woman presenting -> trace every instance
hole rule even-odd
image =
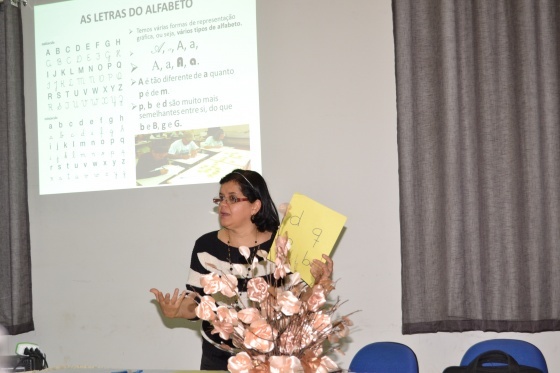
[[[278,212],[270,195],[265,181],[261,175],[254,171],[236,169],[221,179],[219,195],[213,200],[218,206],[219,222],[222,229],[205,234],[196,240],[192,253],[189,274],[185,290],[181,292],[176,288],[172,294],[162,292],[154,288],[150,290],[155,296],[165,317],[197,320],[195,312],[197,305],[196,298],[205,294],[200,284],[201,276],[216,271],[215,266],[219,272],[235,275],[238,279],[238,288],[241,294],[246,293],[246,284],[250,278],[258,276],[266,277],[272,273],[263,273],[264,269],[272,271],[271,266],[258,266],[262,271],[258,273],[251,272],[247,265],[255,257],[258,250],[269,251],[280,223]],[[227,370],[227,361],[233,354],[219,347],[223,343],[231,345],[231,341],[224,341],[216,334],[211,334],[213,327],[207,320],[202,322],[202,349],[201,370]],[[312,273],[317,281],[330,277],[332,270],[332,262],[328,256],[324,256],[326,263],[314,259]],[[249,261],[239,253],[239,246],[248,246],[251,252]]]

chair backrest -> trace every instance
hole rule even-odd
[[[418,373],[418,364],[416,356],[412,349],[404,344],[393,342],[375,342],[367,345],[360,349],[353,358],[349,367],[349,372],[356,373]]]
[[[515,339],[492,339],[476,343],[470,347],[465,353],[461,361],[461,366],[466,366],[480,354],[490,350],[500,350],[510,355],[521,365],[533,367],[540,369],[544,373],[548,373],[546,361],[542,353],[539,348],[529,342]]]

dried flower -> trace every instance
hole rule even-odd
[[[327,296],[335,288],[331,279],[323,278],[311,287],[303,282],[299,273],[291,273],[288,257],[290,245],[287,235],[277,237],[274,270],[263,272],[273,274],[268,281],[262,277],[251,278],[247,283],[247,304],[243,304],[237,286],[237,278],[231,274],[219,273],[211,273],[201,277],[201,285],[207,294],[220,294],[232,300],[230,304],[217,306],[214,298],[208,295],[201,297],[195,312],[197,316],[212,323],[214,329],[211,333],[218,334],[225,340],[231,339],[234,346],[240,350],[228,360],[228,370],[233,373],[273,373],[316,372],[327,373],[338,369],[336,364],[323,352],[323,344],[327,339],[333,345],[327,352],[337,351],[340,339],[346,336],[352,323],[347,315],[333,321],[332,317],[342,302],[338,301],[329,306]],[[243,245],[239,251],[249,261],[251,252]],[[258,265],[263,265],[254,257],[249,267],[254,271]],[[256,255],[265,260],[267,253],[261,250]],[[271,262],[264,261],[265,265],[272,265]]]
[[[237,372],[242,373],[246,373],[250,372],[253,367],[254,369],[253,361],[251,357],[245,352],[240,352],[228,360],[228,370]]]
[[[253,301],[258,302],[263,302],[268,295],[268,284],[261,276],[256,278],[252,279],[248,282],[247,286],[247,290],[248,298]]]

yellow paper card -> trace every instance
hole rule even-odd
[[[292,272],[299,272],[303,280],[311,286],[314,280],[310,272],[310,266],[313,259],[318,259],[324,262],[321,254],[330,254],[343,228],[347,218],[343,215],[321,204],[302,194],[295,193],[291,199],[289,208],[285,215],[278,232],[279,236],[286,233],[291,244],[289,255],[290,266]],[[276,256],[276,242],[274,242],[268,257],[272,262]]]

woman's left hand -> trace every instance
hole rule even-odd
[[[325,263],[317,259],[312,260],[310,272],[314,278],[316,285],[322,281],[330,279],[333,271],[333,261],[328,255],[324,254],[322,256],[325,261]]]

